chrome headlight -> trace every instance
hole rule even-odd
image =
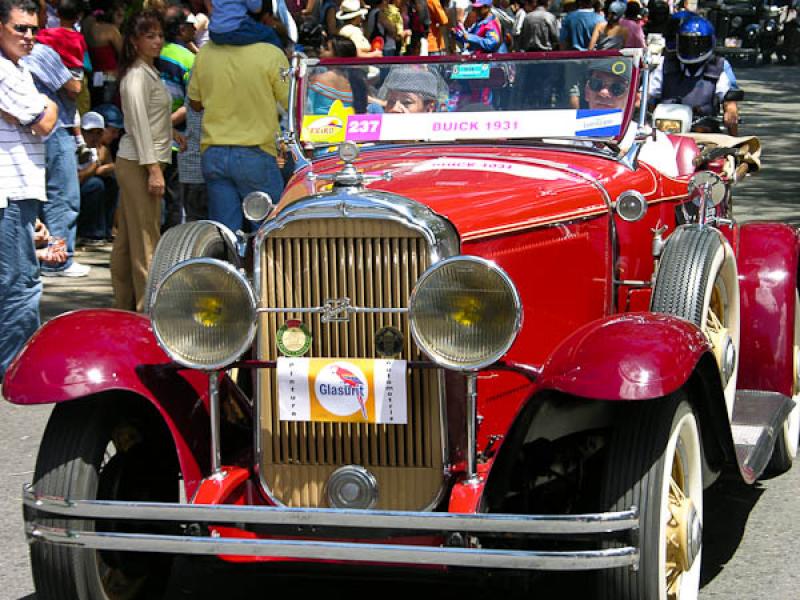
[[[457,256],[431,266],[419,279],[412,293],[409,307],[411,331],[415,342],[423,352],[439,365],[458,370],[476,370],[492,364],[504,355],[513,344],[521,324],[521,303],[515,286],[504,271],[485,259],[469,256]]]
[[[253,222],[259,223],[265,219],[274,208],[274,204],[269,194],[261,191],[255,191],[246,195],[242,202],[242,208],[245,218]]]
[[[656,129],[666,133],[681,133],[683,129],[683,122],[678,119],[656,119]]]
[[[256,300],[254,292],[244,276],[228,263],[212,258],[195,258],[180,263],[168,271],[155,291],[151,313],[152,324],[158,343],[174,361],[186,367],[208,370],[221,369],[235,361],[252,343],[256,329]]]

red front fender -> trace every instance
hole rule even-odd
[[[132,392],[150,401],[162,416],[174,440],[188,495],[192,495],[206,470],[209,454],[208,445],[207,378],[200,372],[174,368],[171,361],[158,345],[153,335],[149,319],[137,313],[114,310],[83,310],[65,314],[50,321],[36,332],[10,366],[4,379],[3,394],[8,401],[20,405],[59,403],[104,392],[117,391]]]
[[[644,312],[616,315],[594,321],[580,328],[562,342],[551,355],[543,369],[541,387],[556,390],[579,397],[610,400],[640,400],[664,396],[677,390],[687,381],[704,353],[710,351],[710,345],[701,331],[694,325],[675,317]]]

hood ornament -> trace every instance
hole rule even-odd
[[[306,178],[313,183],[317,181],[331,181],[333,189],[351,188],[355,188],[355,191],[363,191],[363,186],[374,181],[382,180],[389,181],[392,179],[392,175],[388,170],[378,175],[367,175],[357,169],[354,164],[359,155],[359,146],[353,142],[346,141],[341,143],[338,150],[339,157],[344,163],[342,169],[334,174],[318,175],[312,172],[307,173]]]

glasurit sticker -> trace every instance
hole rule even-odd
[[[406,361],[387,359],[329,359],[282,357],[277,360],[279,407],[279,419],[285,421],[339,422],[385,424],[403,424],[407,423]]]

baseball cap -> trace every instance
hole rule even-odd
[[[107,126],[119,129],[124,129],[124,124],[123,115],[119,108],[112,104],[103,104],[98,106],[94,107],[94,111],[103,117]]]
[[[605,60],[599,60],[590,62],[589,71],[598,71],[612,74],[621,78],[627,82],[631,80],[631,68],[624,60],[618,59],[609,59]]]
[[[475,0],[471,3],[472,7],[492,6],[494,1],[490,0]]]
[[[96,112],[90,111],[83,114],[81,118],[81,128],[87,130],[100,129],[104,129],[105,125],[105,121],[103,116]]]
[[[620,1],[612,2],[608,9],[609,14],[612,14],[620,17],[625,14],[626,8],[626,4]]]

